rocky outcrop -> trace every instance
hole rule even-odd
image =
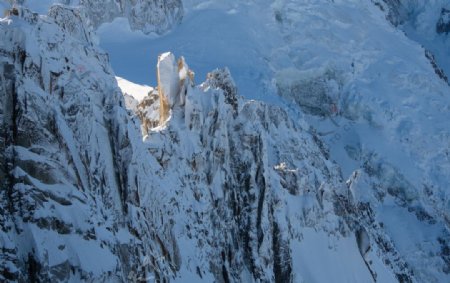
[[[194,252],[180,252],[184,263],[195,262],[195,265],[182,265],[181,269],[197,273],[199,277],[213,275],[217,282],[240,282],[245,274],[254,280],[266,282],[288,282],[293,280],[292,257],[290,247],[292,239],[289,233],[300,233],[299,220],[321,229],[327,229],[319,224],[322,217],[327,218],[327,212],[320,209],[320,202],[331,201],[331,187],[340,183],[339,173],[329,161],[325,160],[313,139],[294,124],[281,109],[256,102],[247,102],[236,96],[235,87],[227,70],[217,70],[208,75],[207,82],[194,88],[188,83],[184,104],[170,104],[172,113],[163,130],[159,129],[149,132],[146,142],[150,151],[160,163],[161,184],[172,183],[170,193],[176,226],[179,232],[177,239],[194,248]],[[292,205],[287,202],[292,191],[283,186],[286,182],[281,172],[295,170],[297,181],[296,186],[303,185],[292,197],[302,199],[314,198],[309,208],[301,206],[294,209],[306,214],[302,220],[286,219],[287,215],[283,211]],[[297,132],[288,140],[283,140],[283,131]],[[318,210],[317,218],[309,214],[313,206]],[[285,161],[286,170],[276,166]],[[315,199],[320,187],[321,198]]]
[[[450,9],[442,8],[440,17],[436,25],[436,32],[439,34],[446,34],[450,33]]]
[[[433,53],[428,50],[425,50],[425,56],[430,62],[436,74],[437,75],[448,84],[449,84],[449,82],[448,78],[443,69],[440,68],[436,62],[435,55],[434,57]]]
[[[87,17],[95,29],[104,23],[108,23],[119,17],[127,18],[132,30],[139,30],[146,34],[154,33],[161,34],[168,31],[174,26],[180,23],[184,14],[183,5],[181,0],[105,0],[101,1],[97,0],[54,0],[53,3],[60,3],[66,5],[80,6],[84,8]],[[19,0],[17,4],[27,5],[30,0]]]
[[[189,70],[182,57],[176,62],[174,55],[168,52],[160,55],[158,59],[157,68],[157,73],[158,89],[160,105],[160,123],[164,123],[169,117],[172,109],[177,106],[184,105],[186,90],[186,85],[185,85],[187,74]]]
[[[181,260],[178,279],[182,281],[182,274],[190,274],[200,280],[223,282],[300,282],[305,274],[301,266],[310,260],[299,247],[305,245],[325,259],[333,256],[321,252],[320,247],[323,243],[315,239],[324,235],[330,245],[337,247],[348,241],[345,251],[359,255],[351,264],[362,268],[361,280],[385,280],[410,282],[427,277],[439,278],[439,272],[433,274],[417,268],[417,257],[400,248],[399,238],[390,239],[391,223],[381,223],[381,212],[394,200],[405,204],[400,207],[415,218],[415,211],[427,212],[416,205],[414,191],[404,179],[395,177],[384,180],[392,168],[373,168],[376,163],[372,160],[367,160],[367,182],[356,174],[345,186],[336,165],[327,159],[328,153],[317,136],[292,121],[282,109],[254,101],[246,101],[239,97],[228,70],[224,69],[211,72],[204,83],[194,87],[189,81],[183,103],[170,104],[171,114],[164,127],[149,128],[144,139],[149,151],[159,163],[157,173],[160,185],[170,188],[166,191],[170,204],[169,213],[174,221],[178,241],[184,243],[179,255]],[[426,256],[427,260],[444,268],[439,262],[441,250]],[[151,104],[147,111],[160,111]],[[418,219],[413,225],[420,225],[422,220]],[[336,248],[341,260],[343,252]],[[308,238],[308,233],[313,233],[313,239]],[[444,232],[440,238],[448,239]]]
[[[391,22],[394,26],[398,26],[404,23],[408,18],[408,12],[406,7],[405,6],[404,1],[400,0],[372,0],[372,2],[384,12],[386,13],[386,19]]]
[[[278,95],[286,99],[295,103],[306,113],[318,116],[329,116],[337,114],[339,97],[342,86],[339,76],[334,70],[318,70],[304,71],[302,72],[295,69],[286,69],[288,70],[283,70],[278,73],[276,83]]]
[[[47,16],[41,16],[17,7],[17,14],[0,22],[0,131],[1,135],[0,156],[1,163],[0,220],[0,281],[50,281],[55,282],[78,281],[126,281],[128,277],[135,278],[148,277],[167,278],[175,270],[162,261],[168,261],[175,249],[169,226],[164,228],[167,223],[154,221],[152,215],[158,208],[147,210],[141,205],[142,201],[152,202],[144,193],[152,190],[144,171],[148,171],[151,161],[146,160],[140,137],[123,106],[123,100],[105,54],[92,43],[92,34],[82,10],[54,5]]]
[[[423,38],[429,37],[433,38],[434,30],[430,30],[427,26],[436,24],[435,32],[439,35],[447,35],[450,31],[450,9],[446,7],[448,4],[444,1],[436,1],[430,4],[429,1],[418,1],[412,4],[410,1],[396,0],[372,0],[372,2],[382,10],[386,15],[386,19],[391,22],[394,26],[404,30],[406,37],[411,33],[403,28],[402,25],[410,26],[408,28],[414,27],[417,33],[422,33]],[[430,62],[437,76],[443,80],[448,84],[448,79],[446,73],[446,67],[445,59],[440,56],[434,56],[444,53],[443,51],[448,49],[445,42],[443,45],[439,39],[434,43],[425,39],[418,39],[416,35],[415,37],[409,37],[414,41],[418,41],[425,50],[425,56]],[[440,9],[440,15],[438,19],[429,16],[430,14],[434,15],[437,9]]]
[[[159,93],[157,91],[153,91],[138,104],[135,112],[139,118],[141,122],[141,130],[144,137],[150,132],[150,130],[160,125],[161,117],[160,115],[161,109],[159,97]]]
[[[147,34],[154,32],[161,34],[180,22],[183,16],[183,6],[181,0],[139,0],[135,1],[123,0],[110,0],[106,1],[90,0],[81,0],[80,4],[86,8],[89,17],[95,28],[103,23],[111,21],[118,17],[124,17],[128,19],[132,30],[139,30]]]

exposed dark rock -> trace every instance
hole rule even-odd
[[[446,34],[450,33],[450,9],[442,8],[440,17],[436,25],[436,32],[439,34]]]
[[[436,62],[435,58],[432,52],[428,50],[425,50],[425,56],[430,62],[436,74],[443,80],[448,84],[450,85],[450,83],[447,76],[442,68],[440,68]]]
[[[206,80],[207,85],[213,88],[218,88],[224,91],[225,97],[225,102],[231,105],[236,113],[237,109],[237,89],[229,71],[226,67],[223,69],[218,69],[211,72],[207,74],[207,82]]]

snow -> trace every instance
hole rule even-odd
[[[122,93],[127,94],[131,96],[139,102],[140,102],[155,88],[145,85],[140,85],[129,81],[123,78],[119,77],[116,76],[116,78],[118,85],[122,92]]]
[[[105,54],[95,46],[89,30],[76,21],[70,29],[61,27],[61,21],[73,19],[71,10],[58,9],[60,26],[49,17],[39,17],[39,27],[14,18],[14,26],[0,25],[6,36],[14,35],[16,47],[3,40],[0,44],[7,51],[23,44],[28,56],[25,66],[38,59],[43,70],[18,82],[22,118],[30,122],[22,127],[39,137],[35,148],[18,147],[14,157],[22,163],[13,170],[23,202],[34,206],[32,221],[54,217],[71,227],[70,235],[58,236],[53,227],[31,223],[15,223],[26,231],[16,244],[21,262],[36,247],[36,255],[49,269],[66,260],[73,266],[94,274],[92,280],[108,272],[134,267],[144,255],[153,252],[165,276],[177,282],[198,282],[202,273],[204,283],[220,279],[225,269],[235,279],[269,281],[274,278],[276,257],[292,261],[292,274],[296,282],[371,282],[373,272],[381,282],[395,282],[394,274],[411,274],[412,280],[446,282],[449,277],[440,239],[449,239],[445,220],[449,213],[449,135],[450,101],[448,85],[436,76],[420,45],[387,23],[382,12],[370,2],[309,0],[305,1],[193,1],[185,1],[187,14],[183,23],[165,36],[156,36],[133,32],[121,18],[98,29],[102,46],[110,52],[113,66],[120,77],[114,77]],[[132,82],[158,86],[168,99],[172,117],[163,127],[149,129],[141,141],[136,117],[126,112],[117,85],[125,95],[126,106],[134,110],[154,88]],[[217,67],[229,66],[238,88],[238,94],[272,103],[267,104],[234,96],[233,88],[207,81],[201,85],[179,84],[190,74],[187,65],[179,71],[174,55],[169,50],[185,57],[200,79]],[[65,89],[51,88],[51,71],[61,71],[69,65],[71,72],[63,72],[57,84]],[[364,249],[370,245],[370,250],[361,256],[355,234],[364,227]],[[155,102],[144,116],[155,119],[161,106]],[[26,167],[30,161],[34,170],[44,168],[49,178]],[[160,53],[157,76],[150,71]],[[185,87],[187,96],[179,101],[180,87]],[[72,204],[60,204],[57,198],[69,199]],[[2,240],[16,235],[1,232]],[[67,253],[55,246],[68,244]],[[175,274],[169,271],[174,265],[180,270]],[[343,182],[349,177],[349,189]],[[161,254],[170,254],[170,262]],[[276,251],[274,241],[281,246]]]
[[[101,45],[110,52],[114,68],[136,81],[142,81],[142,73],[129,69],[128,64],[117,60],[146,65],[157,54],[169,50],[186,57],[194,71],[202,77],[210,70],[219,66],[229,66],[238,87],[239,93],[249,99],[257,99],[285,107],[291,116],[306,128],[309,123],[320,135],[330,150],[331,158],[336,161],[346,179],[369,164],[378,170],[383,190],[388,191],[394,186],[400,186],[401,197],[427,211],[443,221],[442,215],[449,215],[448,201],[450,195],[446,189],[450,182],[448,154],[450,132],[448,127],[450,98],[448,85],[437,77],[420,44],[426,39],[413,37],[431,35],[431,47],[426,47],[434,52],[440,67],[447,69],[448,51],[448,37],[432,35],[440,2],[436,1],[429,5],[424,1],[422,7],[428,7],[427,18],[418,20],[423,26],[415,24],[413,31],[408,32],[409,22],[400,28],[407,31],[406,35],[386,21],[385,14],[370,2],[340,1],[287,1],[248,1],[244,4],[237,1],[185,1],[186,15],[181,25],[166,35],[159,37],[149,37],[135,32],[126,34],[140,54],[129,52],[123,58],[123,43],[112,40],[110,31],[116,24],[102,26],[99,32]],[[338,279],[367,281],[367,273],[348,274],[352,279],[339,272],[342,268],[333,269],[334,257],[316,244],[311,244],[311,249],[319,249]],[[322,116],[306,113],[298,102],[313,104],[318,102],[321,109],[336,109]],[[383,261],[370,252],[369,254],[381,277],[388,281],[396,281],[385,269]],[[366,189],[354,188],[360,202],[378,203],[375,196],[365,193],[373,184],[368,180]],[[433,197],[424,196],[422,183],[433,188]],[[325,85],[304,91],[305,86],[324,81]],[[317,98],[319,92],[325,92],[332,103]],[[145,62],[138,62],[133,56],[150,58]],[[351,258],[360,256],[355,252],[344,255]],[[317,269],[310,276],[323,276]],[[316,280],[326,282],[331,278],[323,277]],[[419,274],[425,278],[427,273],[419,269]],[[315,265],[302,262],[312,270]],[[305,201],[304,205],[307,209],[312,202]],[[399,248],[402,253],[408,254],[408,250]],[[435,230],[432,234],[436,237],[440,232]],[[408,261],[414,267],[418,262]],[[407,237],[406,233],[397,238]],[[290,92],[295,87],[301,89]]]
[[[450,36],[443,34],[439,35],[436,31],[436,25],[441,13],[441,9],[444,8],[450,9],[449,1],[443,0],[437,0],[427,1],[421,0],[415,2],[413,6],[410,2],[404,9],[408,16],[405,22],[400,27],[406,34],[411,39],[422,45],[433,53],[440,68],[444,70],[447,76],[450,76],[450,55],[448,50],[450,49]]]
[[[271,71],[266,58],[270,50],[270,46],[282,40],[278,38],[276,29],[269,27],[271,21],[265,22],[268,11],[262,11],[259,5],[246,6],[239,4],[240,9],[234,14],[212,6],[205,6],[206,2],[194,8],[185,3],[185,9],[189,9],[181,24],[166,35],[159,37],[152,35],[146,36],[139,32],[131,32],[127,23],[121,19],[116,19],[113,23],[102,25],[98,31],[101,46],[110,54],[112,66],[118,75],[139,84],[157,85],[155,73],[151,71],[150,66],[155,66],[155,59],[159,54],[169,51],[185,57],[196,74],[199,83],[205,79],[208,72],[219,67],[228,67],[235,78],[241,95],[251,98],[264,98],[270,85],[270,75]],[[124,31],[123,36],[119,42],[115,34],[116,30]],[[213,3],[220,3],[215,1],[209,1]]]
[[[25,281],[32,276],[38,276],[44,281],[116,281],[120,278],[126,278],[131,267],[139,265],[141,261],[139,251],[144,250],[158,257],[159,250],[150,239],[147,222],[143,220],[141,208],[133,210],[133,203],[128,205],[129,214],[124,212],[120,186],[131,195],[138,195],[139,190],[148,191],[151,184],[146,176],[138,171],[154,172],[149,169],[151,160],[142,143],[138,129],[123,107],[123,99],[105,53],[95,46],[90,28],[85,25],[86,21],[76,8],[57,6],[52,8],[48,16],[37,16],[21,8],[19,15],[0,21],[1,39],[0,74],[1,108],[2,132],[8,126],[8,136],[12,136],[9,125],[14,113],[20,116],[20,122],[14,125],[19,133],[20,144],[2,139],[1,160],[17,160],[6,173],[17,179],[13,189],[20,195],[14,203],[3,193],[0,199],[2,207],[15,206],[14,211],[24,211],[20,215],[12,212],[2,213],[1,243],[3,252],[1,268],[12,272],[18,281]],[[30,276],[26,267],[32,257],[42,268]],[[4,92],[4,87],[11,83],[11,77],[16,78],[14,91]],[[5,66],[12,66],[13,73],[6,77],[3,71]],[[26,54],[22,62],[12,58],[22,51]],[[130,232],[131,226],[140,231],[139,238]],[[16,108],[9,106],[12,95],[16,97]],[[124,186],[119,181],[128,179],[133,181]],[[126,259],[121,258],[120,253],[127,254]],[[3,272],[0,280],[4,281]],[[12,247],[6,251],[5,246]]]
[[[293,279],[296,282],[372,282],[373,280],[355,244],[357,240],[353,237],[344,238],[337,241],[328,235],[308,229],[304,229],[302,234],[303,238],[301,242],[293,244],[292,248],[293,252],[293,268],[297,271],[300,276]],[[389,282],[397,282],[392,278]],[[325,272],[324,266],[327,267]],[[352,263],[350,266],[348,262]]]
[[[6,13],[6,11],[10,9],[10,4],[9,4],[4,1],[0,1],[0,18],[3,18]]]
[[[58,0],[28,0],[27,2],[26,0],[25,6],[29,8],[31,10],[35,12],[40,14],[44,14],[44,15],[48,13],[49,9],[54,3],[59,2]],[[6,0],[1,0],[4,1],[6,2]]]
[[[448,36],[436,36],[435,25],[443,1],[421,1],[408,5],[415,8],[412,19],[403,26],[407,36],[388,23],[383,12],[370,2],[338,1],[298,1],[280,0],[273,3],[269,1],[226,1],[184,1],[186,14],[180,26],[163,36],[146,36],[138,32],[127,31],[126,23],[119,20],[110,24],[104,24],[99,30],[100,43],[111,55],[112,65],[117,73],[135,82],[156,85],[155,76],[149,70],[157,55],[168,50],[185,57],[200,81],[211,69],[227,66],[233,75],[240,94],[249,99],[257,99],[292,109],[290,115],[306,120],[322,134],[331,151],[332,158],[340,164],[346,177],[361,166],[365,155],[375,153],[380,154],[380,160],[393,165],[413,184],[429,183],[443,190],[450,181],[450,176],[445,172],[448,164],[442,157],[449,146],[448,142],[449,130],[447,124],[450,102],[448,85],[436,76],[420,45],[410,40],[417,35],[419,43],[431,43],[426,47],[435,52],[440,67],[448,69]],[[334,104],[320,106],[338,110],[345,117],[319,118],[301,113],[292,105],[299,97],[285,96],[280,100],[278,85],[292,86],[294,81],[299,81],[298,86],[302,87],[327,71],[337,75],[324,87]],[[124,40],[118,41],[113,32],[122,28]],[[350,157],[347,151],[350,145],[358,155]],[[300,92],[302,97],[309,97],[307,92]],[[450,197],[444,190],[445,200]]]
[[[441,247],[436,238],[436,236],[442,233],[442,229],[446,229],[439,223],[433,223],[420,222],[415,216],[408,213],[405,209],[395,205],[387,205],[381,208],[380,207],[379,221],[383,222],[386,228],[397,248],[401,253],[406,255],[407,261],[417,266],[418,271],[431,282],[444,282],[448,280],[440,273],[438,268],[429,268],[440,265],[438,258],[430,258],[429,254],[439,254]]]
[[[180,80],[177,63],[173,54],[169,52],[161,54],[158,58],[157,68],[158,72],[158,90],[162,96],[164,96],[167,100],[169,107],[173,107],[178,102],[180,91]]]

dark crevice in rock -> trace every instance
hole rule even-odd
[[[222,275],[224,283],[230,283],[230,281],[227,269],[225,265],[222,265]]]
[[[292,271],[292,266],[289,246],[287,242],[283,241],[280,229],[278,223],[273,222],[272,239],[273,255],[274,253],[273,260],[273,271],[275,278],[275,283],[286,283],[293,282]]]
[[[122,163],[120,153],[118,148],[119,144],[118,140],[119,138],[119,130],[117,126],[114,126],[112,121],[108,121],[108,135],[110,144],[112,160],[113,160],[114,172],[117,187],[121,203],[121,210],[126,214],[128,210],[127,207],[127,189],[126,180],[123,179],[127,176],[126,168],[122,168]]]
[[[428,50],[425,50],[425,56],[430,62],[436,74],[443,80],[448,84],[450,85],[448,78],[445,73],[443,69],[439,67],[434,56],[432,52]]]
[[[256,222],[258,242],[258,248],[261,247],[263,241],[264,235],[261,225],[263,210],[265,202],[266,187],[266,183],[264,175],[264,165],[261,157],[263,153],[262,150],[262,140],[260,135],[258,141],[258,146],[256,147],[259,152],[258,155],[259,161],[258,159],[256,163],[257,165],[255,179],[257,185],[259,189],[259,193],[257,211],[257,218]]]
[[[450,237],[445,238],[441,237],[440,237],[437,239],[440,245],[440,256],[445,263],[444,270],[442,271],[446,274],[450,274]]]
[[[16,87],[15,65],[7,63],[3,65],[4,87],[6,88],[4,109],[5,113],[3,122],[5,131],[4,136],[4,171],[7,177],[5,186],[7,191],[8,201],[8,208],[10,212],[14,212],[14,203],[13,196],[16,180],[13,175],[12,172],[16,165],[16,158],[15,145],[18,137],[17,112],[18,105]]]
[[[43,281],[40,279],[41,265],[34,257],[31,253],[28,255],[28,259],[26,265],[27,265],[28,275],[28,282],[33,283],[37,283]]]

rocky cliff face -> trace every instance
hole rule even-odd
[[[143,192],[152,190],[145,173],[152,162],[140,157],[143,151],[138,132],[122,106],[123,99],[108,63],[107,55],[94,46],[91,39],[92,32],[85,24],[85,15],[78,9],[54,5],[47,16],[41,16],[24,9],[17,9],[17,15],[0,21],[1,111],[1,234],[1,280],[23,281],[125,281],[132,270],[140,275],[165,276],[171,269],[155,260],[167,254],[171,240],[165,240],[164,223],[151,220],[154,216],[141,205]],[[154,263],[150,266],[142,264],[145,259]]]
[[[381,162],[376,155],[364,156],[365,164],[362,170],[355,171],[345,185],[338,167],[329,160],[329,153],[313,130],[291,121],[282,109],[252,101],[246,101],[239,97],[228,70],[217,70],[210,73],[206,82],[197,87],[187,84],[184,103],[170,104],[170,114],[163,127],[146,128],[145,144],[161,166],[158,170],[161,186],[172,188],[166,191],[172,208],[170,214],[174,222],[178,241],[185,248],[180,250],[180,269],[175,278],[181,282],[195,273],[198,280],[225,282],[253,281],[282,282],[323,281],[329,277],[311,273],[318,263],[309,253],[317,254],[319,260],[332,260],[339,257],[351,261],[356,273],[347,266],[335,263],[340,272],[329,266],[324,267],[338,281],[355,280],[347,276],[356,276],[357,281],[405,282],[440,281],[448,276],[448,258],[447,251],[449,235],[439,216],[432,215],[417,201],[419,197],[414,188],[394,166]],[[154,93],[142,102],[137,113],[152,113],[159,102]],[[399,223],[418,233],[425,227],[432,232],[405,239]],[[173,76],[157,87],[167,90],[179,77],[176,72],[168,71]],[[431,270],[422,266],[419,262],[428,262],[437,268]],[[416,254],[413,245],[429,252]],[[173,97],[179,97],[179,93],[172,93]]]
[[[183,16],[183,6],[181,0],[154,0],[150,1],[142,0],[135,1],[121,0],[110,0],[106,1],[88,0],[80,0],[80,4],[85,8],[89,18],[96,28],[103,23],[111,21],[118,17],[124,17],[128,19],[131,29],[135,30],[139,30],[147,34],[153,32],[160,34],[168,30],[173,26],[179,23]]]
[[[177,88],[175,96],[186,95],[183,103],[169,103],[170,114],[164,128],[150,132],[143,144],[137,130],[138,126],[128,116],[105,55],[92,44],[90,29],[83,24],[85,17],[81,10],[55,5],[45,17],[20,8],[15,15],[2,21],[2,117],[2,270],[1,275],[4,280],[41,281],[122,281],[146,277],[184,281],[191,277],[199,280],[227,282],[260,280],[283,282],[300,280],[302,273],[296,268],[304,258],[295,253],[310,241],[320,246],[311,237],[317,233],[326,238],[331,235],[336,246],[343,245],[350,250],[357,265],[364,266],[364,260],[359,254],[354,229],[335,213],[339,192],[345,190],[338,168],[327,159],[327,153],[315,136],[292,121],[282,109],[255,102],[246,102],[239,98],[229,73],[225,70],[214,71],[203,85],[193,88],[189,77],[183,77],[185,88]],[[370,273],[364,268],[358,275],[361,280],[369,278]]]
[[[368,5],[343,0],[326,6],[323,1],[303,1],[304,7],[297,1],[287,1],[277,9],[281,31],[285,35],[295,67],[280,71],[277,80],[278,94],[301,109],[302,114],[317,130],[321,138],[330,150],[330,156],[340,165],[344,175],[351,177],[347,183],[352,192],[349,203],[343,200],[347,219],[356,223],[366,223],[358,239],[365,239],[366,231],[373,246],[373,241],[380,245],[383,254],[390,253],[391,258],[385,258],[384,263],[398,262],[405,274],[396,274],[397,281],[408,280],[421,282],[430,281],[440,282],[448,280],[448,239],[448,207],[447,189],[450,178],[448,167],[448,126],[437,126],[446,114],[437,107],[428,104],[423,98],[441,101],[438,105],[448,105],[449,99],[445,73],[441,69],[447,57],[435,57],[419,45],[415,47],[415,56],[399,54],[409,49],[420,30],[425,36],[442,40],[443,45],[433,44],[435,54],[441,54],[438,49],[448,43],[443,35],[437,35],[435,31],[436,18],[435,10],[440,12],[442,1],[417,1],[390,1],[392,5],[402,5],[409,2],[407,9],[416,13],[408,13],[408,21],[395,28],[384,20],[385,14]],[[428,77],[427,83],[406,79],[416,72],[421,72],[420,78]],[[426,125],[420,117],[426,112],[433,125]],[[417,262],[421,261],[432,262],[433,268],[423,268]],[[329,14],[345,23],[341,25],[328,20]],[[355,47],[353,40],[360,37],[363,46]],[[361,13],[361,8],[374,9],[374,13]],[[392,43],[379,45],[392,36]],[[384,246],[384,239],[388,238],[393,242]],[[405,29],[408,37],[395,29]],[[303,48],[303,52],[295,52],[293,47]],[[444,151],[431,158],[430,153]],[[413,23],[417,29],[411,30],[408,25]],[[366,14],[364,19],[352,16]],[[411,70],[411,64],[422,65]],[[358,35],[346,38],[349,33]],[[362,51],[367,55],[356,55]],[[367,59],[372,62],[361,62]],[[383,6],[384,12],[389,11]]]
[[[401,25],[402,24],[406,21],[408,17],[408,13],[407,8],[405,5],[406,1],[398,0],[372,0],[373,3],[379,7],[382,11],[386,12],[386,18],[395,26]]]
[[[254,281],[271,282],[301,281],[302,275],[296,267],[300,264],[297,245],[304,244],[318,245],[311,240],[303,241],[304,234],[332,235],[336,245],[348,241],[348,248],[357,255],[357,264],[364,265],[364,260],[359,254],[354,230],[335,211],[338,207],[339,194],[346,191],[338,168],[327,157],[327,153],[317,137],[290,120],[284,110],[257,102],[249,102],[239,98],[229,72],[225,69],[211,72],[206,82],[200,86],[192,87],[188,77],[185,93],[174,93],[169,100],[185,94],[185,103],[169,103],[171,113],[163,128],[158,127],[151,130],[145,140],[148,149],[161,165],[157,169],[160,184],[166,188],[166,194],[177,234],[177,242],[184,248],[180,250],[180,270],[175,280],[182,281],[194,275],[198,280],[224,282]],[[178,76],[169,69],[162,76],[167,78],[157,87],[168,90]],[[361,280],[370,278],[370,273],[366,270],[358,275]],[[164,61],[174,55],[164,56]],[[173,80],[167,77],[173,73]]]
[[[154,33],[161,34],[167,31],[174,26],[180,23],[183,17],[184,12],[181,0],[105,0],[101,1],[97,0],[42,0],[38,2],[31,0],[18,0],[14,3],[45,11],[54,3],[62,3],[60,4],[75,6],[84,8],[87,18],[94,28],[98,28],[101,24],[111,22],[118,17],[122,17],[127,19],[132,30],[139,30],[146,34]]]

